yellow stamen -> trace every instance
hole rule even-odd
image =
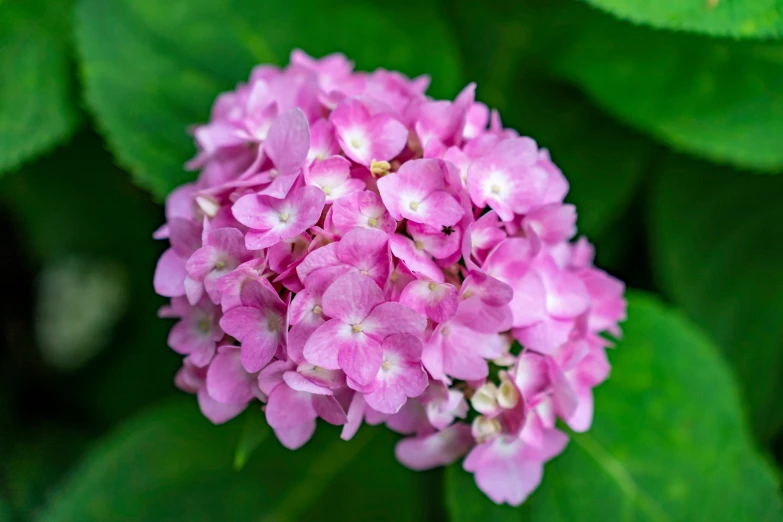
[[[409,206],[411,210],[416,211],[419,205],[419,203],[415,201],[411,201],[413,202],[410,202]]]
[[[372,175],[375,177],[381,177],[389,173],[391,169],[391,164],[387,161],[376,161],[374,158],[371,162],[370,170]]]
[[[376,227],[378,226],[378,222],[377,218],[373,217],[372,217],[368,219],[368,225],[371,227]]]
[[[286,223],[289,218],[289,214],[285,212],[284,212],[280,214],[279,218],[280,222]]]
[[[353,325],[352,330],[355,333],[361,333],[362,331],[362,326],[359,324],[355,325]]]

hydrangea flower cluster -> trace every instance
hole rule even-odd
[[[521,504],[540,482],[544,463],[563,450],[568,437],[555,427],[558,417],[576,432],[590,428],[593,409],[592,389],[609,375],[603,332],[619,335],[618,322],[625,318],[624,284],[592,266],[593,249],[584,237],[569,243],[575,235],[576,209],[563,201],[569,187],[562,173],[534,140],[502,127],[499,115],[474,99],[475,84],[468,85],[453,101],[435,101],[424,94],[430,80],[380,69],[372,73],[354,72],[352,63],[338,53],[318,60],[294,50],[289,67],[257,66],[246,83],[216,98],[209,123],[193,128],[199,152],[187,167],[201,170],[197,181],[174,190],[166,202],[166,223],[154,235],[171,243],[157,265],[153,287],[172,301],[160,314],[178,319],[167,342],[184,360],[175,382],[181,389],[196,394],[203,414],[214,423],[222,423],[257,403],[282,445],[295,450],[311,439],[318,418],[342,428],[342,439],[351,439],[363,423],[383,425],[406,436],[396,446],[397,460],[416,471],[446,465],[465,456],[463,467],[474,474],[478,487],[497,503]]]

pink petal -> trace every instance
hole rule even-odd
[[[272,125],[263,146],[266,154],[270,158],[282,176],[296,171],[304,164],[310,145],[310,135],[309,124],[305,115],[300,108],[293,108],[280,115]]]
[[[356,325],[362,322],[375,307],[384,301],[383,293],[376,283],[368,277],[355,272],[351,272],[340,276],[324,293],[322,300],[323,311],[327,316],[340,319],[350,325]]]
[[[214,424],[222,424],[232,419],[241,413],[246,408],[247,404],[227,404],[221,403],[211,398],[207,392],[205,386],[198,391],[197,396],[199,407],[203,415]]]
[[[314,410],[320,418],[333,425],[345,425],[347,422],[347,417],[345,412],[339,402],[332,396],[318,395],[312,397]]]
[[[427,252],[422,249],[417,248],[417,245],[411,239],[396,233],[390,238],[389,243],[393,255],[402,261],[409,270],[415,274],[419,274],[437,282],[443,282],[444,278],[442,270],[437,266]]]
[[[350,342],[341,344],[338,355],[338,363],[340,368],[345,372],[347,376],[354,380],[361,385],[366,385],[372,382],[380,369],[383,358],[383,352],[379,343],[364,333],[354,333],[350,338]]]
[[[427,317],[437,323],[445,322],[456,314],[458,303],[457,291],[452,285],[423,280],[416,280],[409,283],[403,291],[399,299],[400,303],[408,306],[418,313]]]
[[[411,469],[421,471],[447,465],[455,461],[467,452],[474,443],[469,424],[458,423],[438,432],[423,437],[407,438],[398,442],[395,448],[395,455],[402,464]]]
[[[307,393],[321,395],[330,395],[333,393],[327,388],[319,385],[311,381],[302,375],[294,371],[288,371],[283,374],[283,379],[288,386],[294,390]]]
[[[429,225],[435,227],[453,226],[461,220],[464,214],[464,209],[453,196],[443,191],[436,191],[425,198],[418,206],[416,219],[408,217],[413,221]]]
[[[341,435],[341,439],[346,440],[350,440],[358,430],[364,417],[365,405],[363,394],[355,392],[352,398],[347,414],[347,421],[342,430]]]
[[[401,333],[412,334],[416,336],[421,336],[426,328],[427,322],[425,318],[409,307],[399,303],[388,302],[377,305],[361,324],[363,331],[380,339],[385,339],[388,335]]]
[[[352,333],[351,326],[343,322],[339,319],[331,319],[318,328],[309,338],[305,344],[303,351],[304,358],[309,362],[317,366],[330,370],[336,370],[340,368],[338,361],[338,353],[341,347],[344,343],[348,343]]]
[[[156,293],[165,297],[176,297],[185,295],[184,282],[187,275],[186,264],[187,260],[181,257],[175,252],[173,248],[168,248],[160,258],[156,267],[153,284]]]
[[[254,398],[254,389],[256,385],[256,378],[244,370],[241,361],[240,348],[224,345],[212,361],[207,372],[206,386],[210,396],[221,403],[232,404],[246,404]]]
[[[276,436],[283,446],[290,450],[294,450],[298,449],[308,442],[314,433],[316,426],[316,420],[308,420],[299,424],[277,428],[273,427]]]

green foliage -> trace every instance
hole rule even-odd
[[[640,520],[705,521],[781,520],[779,484],[748,435],[746,416],[765,452],[783,462],[783,414],[783,285],[782,178],[754,174],[783,172],[783,7],[780,0],[385,0],[167,0],[0,0],[0,171],[17,170],[0,178],[0,222],[11,226],[11,242],[0,247],[0,263],[11,283],[0,317],[0,522],[36,518],[45,521],[165,520],[442,520],[441,492],[454,522],[526,520],[531,522]],[[207,120],[214,97],[246,80],[252,67],[260,63],[285,64],[293,47],[317,56],[343,51],[362,71],[382,67],[432,76],[431,96],[452,99],[468,80],[478,82],[477,98],[500,111],[504,123],[546,146],[571,183],[568,201],[578,205],[579,231],[598,245],[598,262],[633,286],[666,295],[681,313],[650,295],[633,294],[625,338],[610,355],[614,375],[595,392],[596,419],[590,432],[574,435],[566,452],[547,465],[542,485],[520,509],[491,504],[457,462],[446,471],[444,492],[438,473],[410,473],[393,460],[394,434],[364,426],[353,442],[340,441],[337,428],[321,425],[313,441],[296,453],[282,449],[256,406],[225,426],[213,427],[198,413],[195,398],[179,399],[137,415],[140,409],[175,392],[172,381],[181,358],[165,346],[170,323],[155,316],[163,300],[153,294],[151,280],[163,243],[150,239],[164,213],[130,178],[160,200],[173,188],[196,177],[182,166],[196,151],[187,127]],[[70,258],[119,268],[127,295],[126,312],[102,340],[102,351],[80,369],[58,372],[43,362],[35,338],[34,300],[17,289],[32,290],[41,272]],[[741,172],[672,154],[670,149],[745,169]],[[80,105],[95,117],[65,147],[80,119]],[[105,438],[78,463],[85,446],[107,432]]]
[[[23,162],[65,140],[78,124],[78,113],[75,106],[69,51],[71,0],[8,0],[0,4],[0,82],[0,173],[18,166]]]
[[[589,433],[574,434],[567,450],[546,466],[543,482],[522,511],[495,506],[474,491],[472,481],[457,465],[449,468],[447,478],[447,498],[454,522],[476,520],[481,512],[483,520],[569,522],[609,520],[695,521],[783,520],[777,481],[765,462],[755,453],[746,429],[738,395],[729,370],[710,341],[677,312],[650,295],[635,294],[630,298],[629,319],[624,328],[624,339],[611,354],[612,377],[595,391],[595,421]]]
[[[265,418],[261,412],[252,409],[245,414],[245,424],[242,430],[234,455],[234,469],[239,472],[245,465],[250,457],[266,438],[270,435],[271,429],[266,422]]]
[[[606,10],[621,18],[637,23],[650,25],[662,28],[697,32],[717,36],[752,37],[778,37],[783,35],[783,3],[779,0],[597,0],[585,0],[589,3]]]
[[[234,88],[237,82],[246,80],[252,67],[260,63],[286,64],[290,50],[299,47],[318,56],[349,48],[359,68],[389,67],[413,74],[430,73],[440,94],[454,95],[461,86],[461,76],[451,34],[435,14],[433,3],[427,0],[389,3],[370,3],[296,0],[288,2],[261,2],[253,0],[162,2],[151,0],[84,0],[78,5],[77,40],[81,55],[87,99],[119,160],[131,170],[140,184],[160,197],[195,175],[184,171],[182,164],[196,152],[186,132],[189,125],[208,119],[210,105],[218,92]]]
[[[746,395],[757,432],[762,439],[769,440],[783,425],[783,406],[778,399],[783,392],[783,280],[780,270],[783,265],[783,233],[780,224],[783,219],[783,180],[778,177],[759,177],[726,169],[715,169],[706,164],[677,158],[666,163],[652,194],[650,229],[654,258],[654,272],[667,294],[710,334],[731,361]]]
[[[270,436],[240,472],[232,469],[232,455],[242,426],[236,422],[217,428],[202,417],[194,401],[181,399],[150,410],[124,425],[92,451],[65,484],[48,511],[40,518],[41,522],[139,520],[154,522],[174,520],[203,521],[224,520],[228,515],[232,521],[267,521],[322,520],[326,517],[348,521],[373,520],[426,520],[421,475],[402,468],[394,459],[392,449],[394,436],[382,428],[363,428],[353,441],[345,442],[338,438],[339,429],[321,426],[312,441],[299,451],[291,453]]]
[[[558,61],[559,68],[565,76],[578,84],[601,105],[616,116],[680,150],[718,161],[767,172],[783,172],[783,45],[779,42],[738,42],[697,36],[656,31],[613,20],[609,17],[586,12],[575,41]]]

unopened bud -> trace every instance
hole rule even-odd
[[[498,389],[494,383],[486,383],[477,389],[471,398],[471,404],[475,410],[481,413],[486,414],[494,413],[498,408],[497,397]]]
[[[484,416],[480,416],[475,418],[472,424],[471,430],[474,437],[479,444],[490,440],[500,433],[502,427],[500,423],[497,419]]]

